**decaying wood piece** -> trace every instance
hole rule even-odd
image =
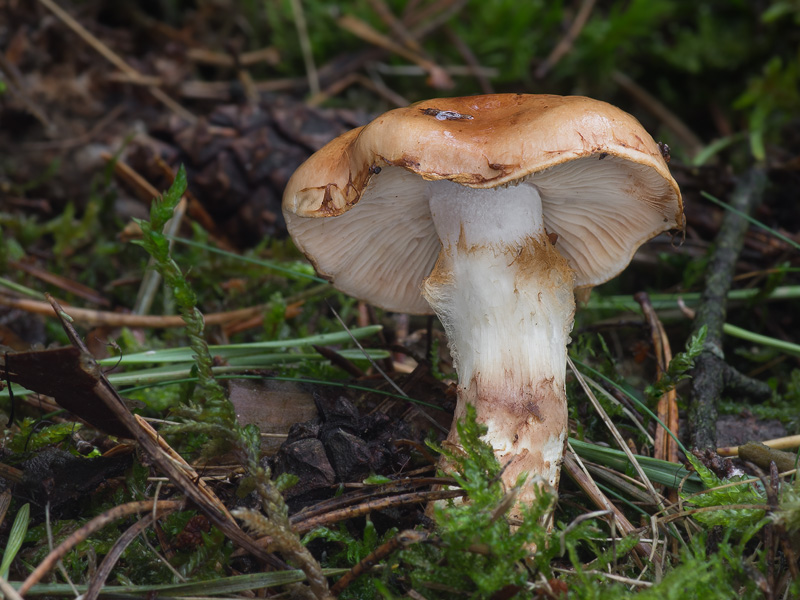
[[[716,448],[717,403],[725,387],[727,366],[724,361],[722,346],[722,332],[726,317],[727,295],[731,285],[737,260],[742,248],[748,225],[747,221],[729,210],[724,216],[706,272],[705,286],[693,325],[694,335],[704,326],[708,327],[703,351],[696,360],[690,398],[689,418],[692,445],[701,449]],[[765,173],[757,168],[750,171],[741,178],[733,193],[730,204],[734,208],[748,214],[760,203],[766,181]]]

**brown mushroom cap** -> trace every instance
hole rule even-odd
[[[283,209],[291,236],[321,274],[331,279],[338,289],[390,310],[423,314],[432,312],[418,291],[422,281],[430,272],[441,248],[427,207],[430,194],[447,192],[446,180],[475,188],[492,188],[505,185],[533,185],[541,195],[545,229],[558,235],[556,247],[576,272],[576,287],[596,286],[624,270],[638,246],[664,230],[683,226],[681,195],[656,143],[635,118],[612,105],[587,98],[540,95],[499,94],[482,96],[434,99],[385,113],[364,127],[345,133],[314,154],[291,178],[284,195]]]

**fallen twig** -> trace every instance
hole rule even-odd
[[[163,328],[184,327],[185,323],[181,317],[176,315],[138,315],[88,309],[68,306],[69,315],[75,322],[94,327],[99,326],[142,328]],[[245,320],[263,314],[270,309],[271,303],[224,312],[205,314],[205,325],[218,325]],[[46,302],[27,299],[15,298],[0,294],[0,305],[6,306],[50,317],[56,317],[50,304]],[[316,295],[320,292],[320,287],[316,286],[287,299],[287,315],[295,314],[296,304],[302,302],[308,297]]]
[[[477,57],[471,49],[452,27],[446,24],[443,28],[444,32],[448,39],[453,45],[465,61],[470,74],[477,80],[484,94],[491,94],[495,92],[487,74],[487,70],[480,64]],[[450,69],[448,69],[449,74],[454,72]]]
[[[9,260],[7,264],[9,267],[21,270],[38,279],[84,299],[89,302],[103,306],[109,306],[110,302],[97,291],[85,285],[66,277],[52,273],[31,263],[13,260]]]
[[[760,443],[770,448],[774,449],[783,450],[800,447],[800,435],[795,435],[762,441]],[[739,446],[733,446],[731,447],[723,447],[717,448],[717,453],[721,456],[738,456]]]
[[[168,445],[141,419],[131,413],[115,389],[108,381],[97,364],[88,352],[84,343],[73,327],[64,317],[64,310],[53,298],[48,296],[54,310],[59,316],[63,327],[73,347],[61,349],[59,368],[65,373],[69,373],[82,387],[85,402],[114,416],[109,421],[121,435],[134,438],[156,467],[169,477],[173,484],[192,500],[225,535],[257,557],[274,565],[282,566],[281,562],[261,548],[241,530],[222,504],[197,476],[196,472],[187,465],[179,465],[176,459],[168,454]],[[38,386],[25,381],[25,386],[36,392]],[[18,374],[12,381],[20,382]],[[51,381],[47,391],[51,391],[52,385]]]
[[[687,155],[694,156],[704,147],[702,140],[680,119],[653,95],[640,86],[627,75],[619,71],[613,71],[612,76],[613,81],[627,92],[649,112],[662,121],[662,122],[684,144]]]
[[[424,50],[417,40],[409,31],[401,20],[396,17],[384,0],[369,0],[370,6],[377,15],[391,30],[395,37],[401,41],[408,49],[421,55],[425,54]]]
[[[400,56],[424,68],[429,74],[432,86],[437,89],[448,89],[453,87],[453,81],[444,69],[430,60],[407,48],[395,42],[373,28],[365,22],[351,15],[344,15],[337,22],[340,27],[368,42]]]
[[[706,272],[705,286],[701,298],[701,303],[696,312],[692,331],[696,336],[704,325],[707,331],[703,352],[696,359],[691,388],[689,415],[692,445],[701,449],[716,448],[717,403],[725,387],[725,367],[722,338],[726,315],[727,295],[730,288],[737,260],[743,245],[749,222],[729,210],[724,216]],[[766,181],[763,170],[755,168],[742,177],[733,193],[731,205],[741,212],[748,213],[760,203]]]
[[[567,363],[596,411],[606,426],[619,447],[625,454],[644,485],[656,504],[663,509],[663,504],[652,483],[627,445],[619,431],[599,402],[581,374],[575,366],[569,356],[567,356]]]
[[[367,501],[357,505],[332,511],[297,521],[292,517],[293,529],[299,534],[308,532],[315,528],[332,524],[344,520],[361,516],[376,511],[408,504],[427,503],[439,500],[460,497],[466,495],[466,492],[460,489],[454,490],[438,490],[414,492]],[[260,539],[258,543],[264,543]]]
[[[388,541],[377,548],[358,563],[347,573],[338,580],[331,588],[331,592],[338,595],[354,581],[383,559],[389,556],[397,550],[408,546],[414,544],[422,542],[426,539],[428,534],[426,532],[413,530],[406,530],[400,532]]]
[[[610,502],[585,469],[580,461],[579,457],[571,449],[564,454],[563,467],[566,471],[599,509],[609,511],[621,531],[625,536],[637,530],[625,516],[620,509]],[[655,546],[644,542],[639,542],[634,548],[638,554],[637,561],[641,566],[638,556],[649,561],[656,554]],[[660,561],[660,557],[655,560]]]
[[[17,591],[17,590],[8,583],[4,578],[0,577],[0,592],[7,598],[11,600],[23,600],[22,596]]]

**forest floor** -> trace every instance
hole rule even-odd
[[[800,493],[795,482],[800,414],[800,254],[800,122],[795,114],[762,140],[711,101],[715,133],[700,128],[701,118],[665,104],[618,70],[613,94],[580,79],[546,78],[583,51],[575,37],[593,28],[592,2],[584,2],[550,56],[531,66],[544,83],[501,78],[451,25],[465,2],[411,3],[399,20],[382,1],[369,2],[369,23],[352,15],[337,16],[344,48],[311,71],[281,69],[290,53],[296,63],[303,52],[279,45],[289,33],[271,30],[274,42],[254,47],[249,2],[240,12],[210,1],[186,11],[126,2],[0,2],[0,328],[0,415],[5,421],[0,461],[0,539],[5,541],[0,590],[6,597],[100,595],[194,597],[271,596],[423,598],[800,597]],[[282,192],[295,169],[330,140],[387,110],[416,99],[460,93],[541,91],[548,83],[553,91],[590,93],[619,103],[672,145],[670,169],[682,192],[686,229],[660,235],[639,249],[627,270],[579,304],[569,353],[576,366],[568,370],[570,441],[551,529],[539,524],[554,497],[545,495],[521,523],[505,518],[515,493],[498,485],[502,472],[469,423],[462,437],[468,453],[450,456],[460,475],[438,472],[436,450],[450,428],[456,397],[455,375],[442,328],[434,318],[389,313],[343,295],[318,277],[289,239],[281,209]],[[464,68],[446,68],[417,41],[440,37],[459,51]],[[413,64],[414,76],[393,87],[398,59]],[[166,216],[151,213],[151,202],[172,187]],[[433,511],[427,503],[460,496],[470,499]],[[739,446],[772,439],[771,449],[753,445],[737,458]],[[318,19],[319,2],[309,2],[305,17]],[[166,224],[167,238],[142,223]],[[677,435],[668,439],[654,414]],[[318,41],[336,48],[335,34]],[[189,184],[183,194],[179,166]]]

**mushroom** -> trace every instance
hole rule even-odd
[[[489,427],[485,437],[504,466],[503,481],[510,488],[522,473],[529,476],[516,502],[529,503],[544,482],[556,489],[567,435],[566,356],[575,310],[574,291],[601,284],[623,271],[640,245],[662,231],[683,226],[681,194],[656,143],[635,118],[612,105],[583,97],[501,94],[425,101],[385,113],[367,125],[344,134],[318,151],[293,174],[284,193],[283,210],[290,235],[318,272],[344,292],[390,311],[438,315],[445,329],[458,376],[458,400],[453,423],[462,418],[469,403],[475,407],[478,421]],[[455,425],[447,441],[459,443]]]

